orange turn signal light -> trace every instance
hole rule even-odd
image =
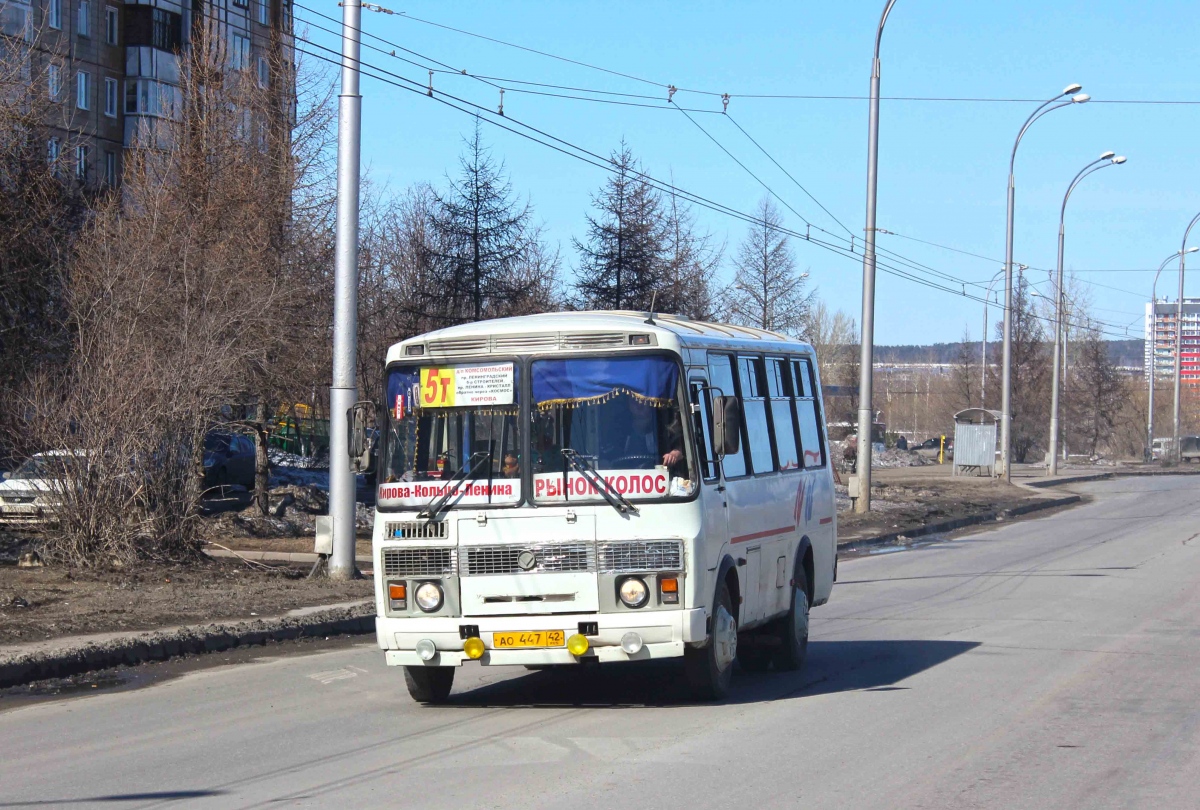
[[[389,599],[398,601],[406,599],[406,585],[402,583],[391,583],[389,586]]]
[[[674,577],[669,578],[664,578],[660,580],[660,590],[664,593],[678,593],[678,580]]]

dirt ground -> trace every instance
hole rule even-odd
[[[871,513],[859,514],[853,512],[844,486],[838,487],[838,526],[839,544],[870,536],[923,526],[931,522],[938,522],[1008,509],[1020,504],[1056,497],[1052,491],[1042,495],[997,479],[968,477],[955,478],[931,474],[926,467],[909,471],[901,469],[874,472]]]
[[[283,567],[264,569],[233,560],[207,560],[187,566],[141,566],[135,570],[81,571],[50,566],[28,569],[0,564],[0,645],[47,639],[67,635],[154,629],[167,626],[278,615],[296,608],[352,601],[371,597],[373,586],[371,579],[346,582],[305,578],[307,571]]]
[[[312,553],[314,549],[314,541],[312,537],[269,537],[237,536],[230,537],[210,536],[210,543],[217,544],[239,551],[262,551],[300,553]],[[369,556],[373,547],[370,534],[359,531],[357,539],[356,548],[356,556]]]

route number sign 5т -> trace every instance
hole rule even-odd
[[[481,366],[428,367],[420,369],[420,405],[425,408],[445,408],[471,406],[510,405],[514,402],[514,369],[512,363]]]

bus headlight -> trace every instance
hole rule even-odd
[[[441,608],[444,600],[444,595],[441,586],[434,582],[423,582],[415,590],[414,596],[416,603],[421,610],[428,613],[434,612]]]
[[[620,583],[618,592],[621,602],[627,607],[635,609],[645,606],[648,602],[649,592],[645,582],[637,577],[628,577]]]

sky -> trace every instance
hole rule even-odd
[[[1003,267],[1008,159],[1019,127],[1040,103],[1078,82],[1094,101],[1054,111],[1031,126],[1016,157],[1015,258],[1038,293],[1053,294],[1047,271],[1055,267],[1059,210],[1068,185],[1078,171],[1108,149],[1129,159],[1085,178],[1066,207],[1065,267],[1075,273],[1108,337],[1141,337],[1143,312],[1159,263],[1179,248],[1184,230],[1199,210],[1200,17],[1191,3],[1148,0],[1139,3],[972,0],[953,4],[897,0],[883,36],[877,228],[881,267],[876,292],[875,341],[880,344],[950,342],[980,336],[988,281]],[[446,2],[386,0],[394,15],[363,11],[364,43],[364,71],[399,75],[425,85],[431,60],[472,75],[434,74],[434,89],[483,107],[484,137],[518,193],[529,199],[548,239],[561,247],[568,273],[578,262],[570,240],[583,235],[591,200],[607,176],[603,170],[493,126],[526,124],[603,157],[625,140],[649,174],[735,211],[750,212],[773,191],[787,227],[841,246],[838,253],[802,239],[791,239],[796,261],[825,303],[860,320],[871,53],[883,0],[826,2]],[[443,185],[454,170],[473,116],[387,82],[364,76],[362,164],[372,183],[400,190],[417,181]],[[295,10],[300,47],[325,58],[340,46],[327,16],[340,20],[341,8],[330,0],[298,0]],[[732,276],[731,258],[748,225],[724,213],[696,208],[698,224],[726,246],[725,281]],[[430,25],[414,17],[589,64],[593,69]],[[514,92],[518,88],[646,104],[635,107]],[[649,99],[519,85],[514,80],[641,96]],[[505,117],[495,115],[500,91],[471,75],[503,78]],[[1158,295],[1175,297],[1177,270],[1158,282]],[[848,96],[853,99],[764,99],[752,95]],[[920,282],[881,271],[883,262],[912,273]],[[667,103],[667,85],[680,88],[673,99],[695,122]],[[1100,103],[1129,100],[1193,102],[1188,104]],[[900,98],[986,99],[982,101],[919,101]],[[316,58],[302,57],[316,69],[335,69]],[[1188,297],[1200,295],[1199,277],[1187,287]],[[844,255],[852,233],[858,255]],[[721,93],[730,94],[727,116],[722,113]],[[990,312],[989,333],[1000,315]]]

